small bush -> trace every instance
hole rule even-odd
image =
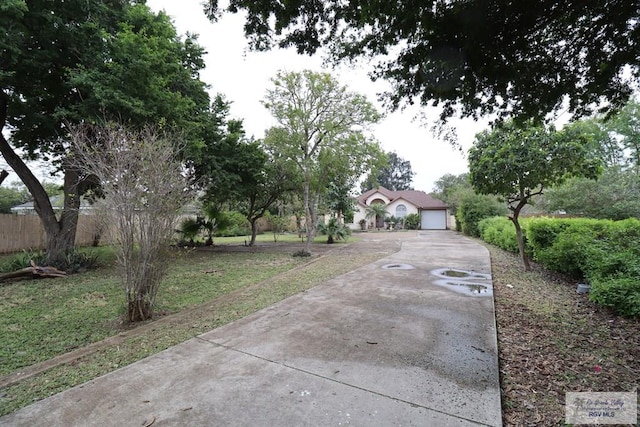
[[[235,211],[227,211],[220,214],[224,217],[220,219],[220,223],[225,225],[216,230],[216,236],[223,237],[246,236],[251,234],[250,224],[246,217],[239,212]]]
[[[420,228],[421,220],[420,215],[417,213],[412,213],[407,215],[404,219],[404,225],[405,229],[413,230],[417,230]]]
[[[0,272],[11,272],[26,268],[31,266],[31,261],[39,266],[47,266],[54,267],[67,273],[71,274],[95,268],[98,266],[98,255],[94,253],[74,250],[68,253],[58,261],[52,263],[46,261],[46,254],[43,252],[23,252],[1,266],[0,267]]]
[[[305,250],[300,250],[295,252],[291,255],[294,257],[310,257],[311,255],[311,253]]]
[[[246,236],[250,236],[251,232],[250,228],[242,228],[234,226],[232,227],[228,227],[216,233],[216,236],[221,237],[225,237]]]
[[[21,252],[23,253],[13,255],[11,259],[3,263],[0,267],[0,273],[13,272],[30,266],[30,260],[36,256],[36,253],[25,251]]]
[[[505,213],[506,208],[495,201],[495,199],[489,196],[474,194],[469,194],[462,199],[456,215],[456,222],[460,224],[462,232],[467,235],[475,237],[480,237],[480,232],[478,228],[478,224],[482,219],[497,216]]]
[[[640,281],[638,277],[620,277],[622,278],[599,279],[593,280],[591,284],[590,299],[595,302],[603,306],[612,308],[618,313],[624,316],[640,316]]]

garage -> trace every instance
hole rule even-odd
[[[422,210],[421,213],[421,229],[426,230],[447,230],[447,218],[446,210]]]

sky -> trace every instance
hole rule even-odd
[[[204,16],[200,0],[148,0],[147,5],[156,11],[164,10],[173,20],[179,34],[192,33],[200,34],[198,41],[206,50],[205,60],[206,68],[201,72],[200,79],[210,85],[210,94],[222,93],[232,103],[230,114],[235,118],[242,119],[248,135],[262,139],[266,130],[276,124],[270,113],[261,103],[272,84],[271,80],[279,70],[294,71],[310,70],[329,72],[351,91],[364,94],[386,114],[385,118],[372,129],[373,136],[378,140],[385,151],[397,153],[399,157],[410,161],[414,173],[413,185],[416,190],[432,191],[435,180],[448,173],[457,174],[467,172],[467,162],[463,154],[472,144],[475,134],[487,128],[487,122],[476,122],[471,119],[454,121],[461,149],[452,147],[449,143],[436,139],[428,127],[413,119],[417,114],[426,115],[429,121],[437,119],[437,112],[429,109],[393,112],[384,111],[377,94],[387,89],[386,82],[373,82],[367,77],[367,68],[351,69],[344,67],[338,69],[322,68],[322,56],[299,55],[292,49],[278,49],[267,52],[250,52],[243,31],[244,18],[240,15],[225,14],[218,22],[212,23]]]

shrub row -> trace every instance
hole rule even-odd
[[[585,281],[591,284],[590,299],[601,305],[610,307],[622,315],[633,316],[640,316],[640,220],[630,219],[620,221],[585,219],[564,219],[536,218],[521,220],[527,254],[548,269],[568,275],[578,281]],[[514,226],[506,217],[496,217],[482,220],[478,227],[483,240],[512,252],[518,252]]]

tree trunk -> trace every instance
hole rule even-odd
[[[39,181],[20,157],[15,152],[8,142],[0,132],[0,151],[8,164],[15,172],[27,188],[34,199],[34,209],[40,218],[46,234],[47,263],[51,261],[49,257],[49,250],[54,251],[50,254],[58,254],[60,249],[64,249],[67,242],[58,241],[61,229],[50,202],[49,197]]]
[[[0,185],[1,185],[3,181],[7,178],[9,174],[6,170],[2,170],[1,172],[0,170]]]
[[[303,187],[304,191],[304,196],[303,200],[305,211],[305,218],[306,236],[305,249],[304,249],[307,253],[311,253],[311,245],[313,238],[313,220],[311,202],[310,197],[310,186],[309,179],[305,179]]]
[[[252,247],[255,245],[257,234],[257,222],[258,218],[253,218],[250,220],[251,230],[251,239],[248,246]]]
[[[0,131],[0,152],[7,163],[15,172],[29,191],[34,200],[34,208],[42,222],[46,237],[47,263],[54,263],[64,257],[74,246],[77,225],[80,194],[77,190],[78,174],[72,172],[68,167],[65,171],[65,181],[64,185],[65,197],[64,209],[59,222],[56,216],[48,195],[39,181],[29,168],[17,154]],[[0,93],[0,130],[4,128],[7,111],[7,102],[5,93]]]
[[[130,301],[128,305],[128,311],[127,315],[129,322],[133,323],[146,320],[151,319],[152,315],[152,308],[150,303],[146,299],[143,298]]]
[[[524,203],[519,203],[517,207],[513,211],[513,215],[509,218],[513,223],[515,227],[520,256],[524,267],[525,271],[531,271],[530,264],[528,258],[525,253],[525,249],[523,236],[521,227],[519,223],[519,214],[522,208],[526,204],[526,200]]]

